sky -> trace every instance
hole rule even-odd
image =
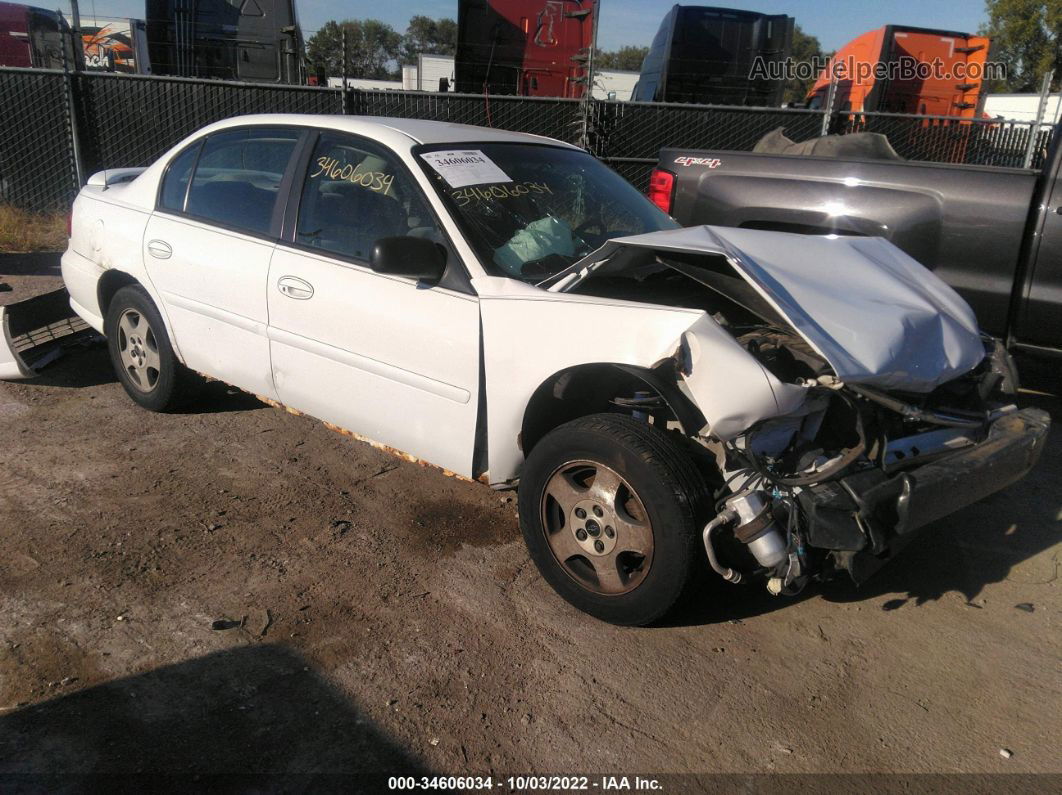
[[[749,3],[738,0],[707,0],[701,3],[769,13],[783,13],[792,16],[805,32],[818,37],[825,50],[835,50],[859,34],[891,23],[968,32],[974,32],[986,18],[983,0],[832,0],[755,0]],[[299,19],[306,38],[329,19],[380,18],[401,32],[412,15],[457,18],[457,0],[393,0],[369,2],[365,0],[296,0]],[[669,0],[601,0],[598,43],[602,49],[612,50],[624,45],[647,46],[665,13],[674,3]],[[144,18],[144,0],[79,0],[82,17]],[[48,5],[41,0],[34,0],[34,5]],[[63,0],[58,6],[68,5],[68,0]]]

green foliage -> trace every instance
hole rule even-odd
[[[453,19],[445,18],[436,20],[422,15],[416,15],[411,18],[407,29],[402,38],[401,53],[402,64],[416,64],[418,54],[455,55],[457,43],[457,24]]]
[[[794,25],[791,53],[791,58],[796,62],[811,61],[817,57],[821,60],[823,56],[821,45],[817,37],[805,33],[798,25]],[[802,80],[795,78],[787,82],[782,102],[804,102],[807,94],[816,78]]]
[[[307,42],[307,56],[314,70],[322,67],[327,76],[341,76],[343,72],[342,56],[344,31],[347,38],[348,55],[347,72],[349,77],[372,79],[396,78],[400,73],[397,63],[403,38],[391,26],[378,20],[362,20],[328,21]]]
[[[595,68],[633,71],[640,71],[642,62],[649,51],[649,47],[626,45],[614,51],[597,51],[595,58]]]
[[[987,24],[979,31],[993,39],[991,54],[992,60],[1003,62],[1007,68],[1007,79],[988,86],[992,91],[1038,92],[1043,75],[1054,70],[1053,90],[1058,90],[1062,83],[1062,0],[986,0]]]

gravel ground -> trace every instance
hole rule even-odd
[[[757,587],[716,587],[668,626],[630,630],[599,623],[567,607],[539,578],[519,538],[514,498],[410,464],[213,382],[187,414],[155,415],[136,408],[114,380],[102,346],[70,353],[33,381],[0,386],[0,774],[335,773],[370,770],[509,775],[529,772],[1062,773],[1060,548],[1062,445],[1056,428],[1040,466],[1027,480],[927,529],[899,558],[860,590],[842,582],[810,587],[798,598],[774,599]],[[1062,414],[1051,366],[1035,364],[1025,402]],[[53,287],[54,276],[7,275],[1,304]]]

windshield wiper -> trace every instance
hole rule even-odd
[[[560,292],[572,287],[581,282],[610,259],[614,251],[610,250],[605,256],[595,260],[595,255],[599,254],[606,246],[602,246],[571,265],[567,268],[535,284],[536,287],[543,287],[549,291]],[[548,286],[552,281],[553,285]]]

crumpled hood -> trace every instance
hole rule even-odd
[[[841,380],[887,389],[925,393],[973,369],[986,355],[974,313],[962,298],[942,280],[883,237],[818,236],[715,226],[699,226],[614,239],[572,268],[573,274],[606,260],[623,247],[720,255],[827,360]],[[582,278],[558,280],[556,289],[569,290]]]

